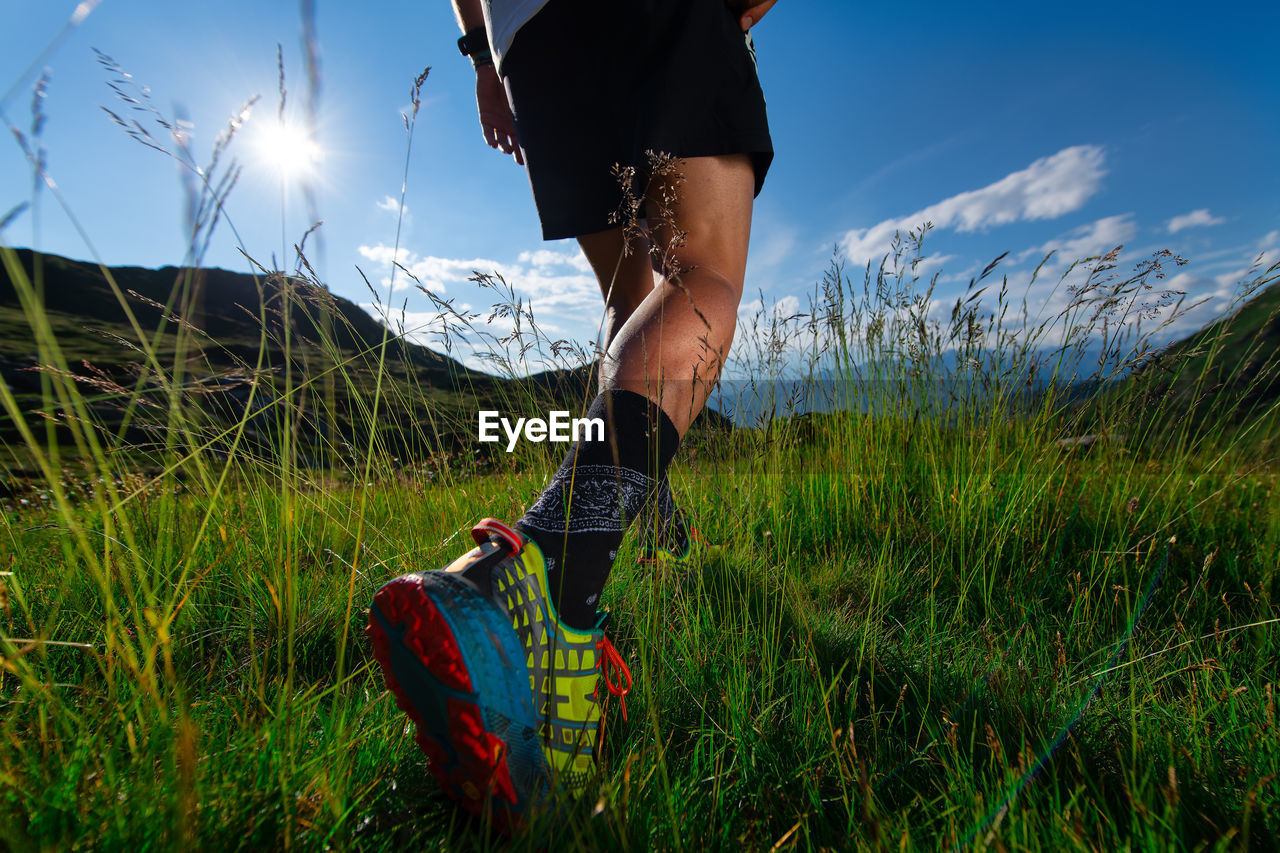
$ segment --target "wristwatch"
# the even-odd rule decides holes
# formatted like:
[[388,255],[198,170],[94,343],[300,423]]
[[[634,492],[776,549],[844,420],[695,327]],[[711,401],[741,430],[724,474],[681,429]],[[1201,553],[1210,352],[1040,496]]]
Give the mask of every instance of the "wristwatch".
[[469,31],[457,40],[458,50],[463,56],[471,58],[473,65],[477,68],[493,62],[486,31],[484,27],[478,27]]

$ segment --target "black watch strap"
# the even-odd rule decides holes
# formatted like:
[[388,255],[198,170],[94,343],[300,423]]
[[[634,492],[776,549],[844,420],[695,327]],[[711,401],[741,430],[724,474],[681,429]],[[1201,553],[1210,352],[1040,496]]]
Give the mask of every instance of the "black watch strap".
[[486,63],[492,63],[492,57],[485,28],[478,27],[469,31],[457,40],[458,48],[461,54],[472,59],[473,63],[477,68]]

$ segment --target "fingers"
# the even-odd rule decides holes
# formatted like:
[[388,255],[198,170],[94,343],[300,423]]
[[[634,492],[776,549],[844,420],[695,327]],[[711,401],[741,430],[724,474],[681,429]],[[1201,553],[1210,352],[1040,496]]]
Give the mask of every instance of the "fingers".
[[504,153],[513,155],[520,166],[524,163],[515,128],[515,124],[503,85],[492,66],[487,66],[477,70],[476,99],[483,136],[487,145]]
[[514,156],[516,161],[520,165],[524,165],[522,153],[514,127],[508,116],[504,122],[503,117],[488,113],[482,113],[480,117],[482,131],[486,144],[492,148]]
[[509,135],[499,134],[497,138],[498,143],[495,147],[501,150],[503,153],[512,155],[515,159],[518,165],[524,166],[523,154],[522,150],[514,133]]
[[514,133],[507,133],[495,127],[487,126],[484,129],[485,142],[492,148],[514,156],[517,164],[524,165],[522,150]]
[[775,4],[778,0],[764,0],[762,2],[755,4],[743,10],[739,23],[743,32],[747,32],[754,24],[759,22],[764,16]]
[[501,151],[505,154],[513,155],[518,165],[524,165],[522,151],[514,131],[508,132],[482,120],[482,129],[486,144],[490,147]]

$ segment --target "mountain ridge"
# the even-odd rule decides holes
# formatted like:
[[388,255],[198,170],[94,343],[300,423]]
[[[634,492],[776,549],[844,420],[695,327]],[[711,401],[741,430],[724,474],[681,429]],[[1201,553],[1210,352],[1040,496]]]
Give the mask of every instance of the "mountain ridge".
[[[476,411],[491,408],[514,413],[527,407],[583,409],[596,392],[594,365],[546,371],[516,380],[485,373],[432,349],[400,338],[358,305],[304,276],[242,273],[215,268],[106,266],[24,249],[4,249],[41,295],[43,315],[58,341],[69,371],[90,399],[96,417],[128,442],[155,442],[116,409],[130,388],[141,388],[159,403],[174,377],[157,377],[138,342],[134,321],[153,343],[158,363],[181,378],[182,389],[214,422],[229,425],[248,415],[263,446],[284,426],[267,424],[283,395],[300,394],[301,436],[312,443],[350,441],[376,428],[382,445],[402,457],[439,451],[491,454],[493,445],[477,445]],[[0,374],[34,427],[46,402],[47,374],[59,372],[41,360],[34,334],[7,265],[0,266]],[[0,442],[17,441],[16,425],[0,411]],[[370,423],[364,411],[378,388],[383,394],[376,423]],[[699,424],[727,427],[727,420],[709,409]],[[385,338],[385,360],[379,359]]]

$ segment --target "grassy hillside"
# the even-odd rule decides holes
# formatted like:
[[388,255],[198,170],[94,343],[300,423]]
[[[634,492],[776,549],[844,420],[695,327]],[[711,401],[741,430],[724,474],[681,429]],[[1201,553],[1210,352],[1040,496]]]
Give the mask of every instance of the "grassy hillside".
[[1134,379],[1139,384],[1150,385],[1147,392],[1166,396],[1189,417],[1198,420],[1225,418],[1238,423],[1264,412],[1280,401],[1280,283],[1261,288],[1228,315],[1217,320],[1196,333],[1171,345]]
[[465,525],[481,515],[515,516],[550,466],[443,483],[379,471],[372,487],[264,479],[221,490],[120,487],[130,500],[113,511],[20,510],[5,515],[8,545],[0,761],[0,843],[13,850],[51,848],[461,850],[907,849],[1269,849],[1280,830],[1280,741],[1275,736],[1280,534],[1277,469],[1242,454],[1069,454],[1044,432],[993,424],[959,434],[924,423],[833,417],[810,420],[809,434],[740,432],[709,458],[678,464],[672,480],[710,541],[723,544],[686,577],[636,567],[629,544],[606,592],[614,637],[636,678],[627,720],[610,711],[608,751],[588,799],[506,846],[440,797],[362,639],[363,609],[380,583],[398,573],[442,565],[461,551]]
[[[249,275],[218,269],[107,267],[16,249],[0,272],[0,376],[11,390],[29,428],[53,423],[56,438],[72,456],[79,452],[62,414],[48,412],[55,378],[69,379],[82,392],[89,417],[137,465],[153,464],[158,435],[172,431],[171,408],[180,408],[189,441],[224,441],[224,432],[242,430],[249,445],[266,451],[279,445],[283,432],[291,432],[300,461],[311,466],[344,468],[355,448],[372,440],[380,454],[408,463],[463,455],[484,460],[501,451],[476,441],[476,411],[488,408],[510,413],[582,408],[594,394],[596,379],[591,366],[547,371],[525,378],[486,374],[386,330],[363,309],[305,276]],[[20,430],[12,417],[0,411],[0,440],[20,448]],[[1,464],[11,469],[31,467],[19,449]],[[714,412],[706,412],[700,425],[723,427],[728,423]],[[24,303],[22,283],[32,291]]]
[[[23,276],[9,252],[30,343],[5,355],[53,369],[6,374],[0,396],[15,435],[3,447],[27,466],[24,489],[0,500],[0,849],[603,850],[1273,849],[1280,830],[1280,738],[1275,737],[1280,633],[1280,466],[1269,438],[1274,409],[1245,415],[1232,430],[1199,428],[1137,387],[1100,396],[1092,416],[1111,435],[1159,415],[1164,427],[1084,447],[1058,440],[1084,421],[1054,393],[1023,405],[1024,369],[1008,369],[1009,338],[956,331],[999,326],[975,307],[939,330],[919,319],[927,300],[858,305],[846,280],[835,276],[813,326],[831,331],[813,346],[846,355],[825,378],[840,383],[873,364],[871,411],[776,419],[761,429],[706,433],[687,442],[671,474],[674,491],[711,544],[684,572],[637,566],[633,530],[605,592],[612,636],[635,677],[626,715],[608,710],[608,744],[588,796],[504,842],[438,795],[404,718],[385,689],[361,632],[373,591],[396,574],[440,567],[466,549],[467,527],[481,516],[516,518],[559,460],[541,444],[481,467],[463,451],[408,465],[393,449],[446,439],[460,390],[428,384],[431,369],[463,389],[488,381],[405,346],[378,371],[367,332],[328,333],[299,283],[264,284],[256,320],[214,342],[202,327],[149,314],[126,336],[105,295],[97,318],[32,302],[55,279]],[[590,377],[560,373],[494,388],[517,413]],[[946,339],[964,341],[963,384],[942,389],[918,368]],[[189,387],[246,370],[255,396],[220,410]],[[236,312],[180,280],[178,315],[234,325]],[[70,376],[85,324],[115,329],[87,369]],[[20,408],[8,376],[17,378],[48,421]],[[1202,345],[1226,353],[1230,325]],[[1225,424],[1238,415],[1225,406],[1203,412]],[[342,465],[307,465],[313,451]],[[848,318],[872,318],[874,336]]]
[[[515,400],[540,407],[580,405],[595,381],[587,370],[545,376],[519,387],[389,333],[363,309],[303,276],[249,275],[219,270],[110,268],[18,249],[0,274],[0,376],[12,391],[30,429],[52,423],[58,441],[74,456],[78,449],[66,422],[71,413],[48,410],[56,379],[69,379],[83,394],[86,413],[106,441],[134,453],[139,465],[174,431],[173,410],[180,409],[186,444],[226,441],[222,433],[242,427],[246,445],[265,449],[278,445],[284,432],[292,433],[299,458],[307,464],[335,467],[346,450],[373,436],[379,454],[421,461],[440,454],[489,453],[493,446],[476,446],[474,418],[479,407],[510,411]],[[0,412],[0,440],[21,446],[19,425]],[[5,462],[12,468],[24,455],[18,452]],[[15,275],[29,288],[25,301]]]

